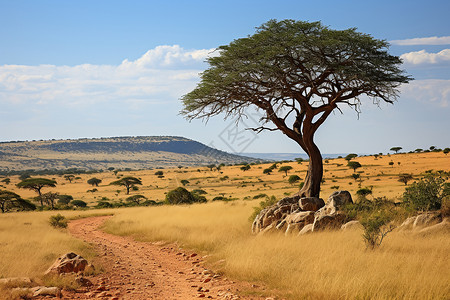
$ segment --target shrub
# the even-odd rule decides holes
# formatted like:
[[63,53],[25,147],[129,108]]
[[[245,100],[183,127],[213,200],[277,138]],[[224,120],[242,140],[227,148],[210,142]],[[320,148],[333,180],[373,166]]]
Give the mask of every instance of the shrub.
[[385,236],[395,228],[393,225],[386,226],[391,219],[391,218],[386,212],[381,211],[376,213],[369,215],[365,217],[361,220],[361,223],[364,228],[363,238],[367,248],[373,249],[380,246]]
[[50,216],[49,221],[50,225],[56,228],[66,228],[68,223],[67,219],[63,216],[61,214],[57,214],[57,215]]
[[441,208],[443,198],[450,195],[450,187],[445,183],[446,179],[445,174],[439,173],[427,173],[425,177],[407,187],[403,195],[403,202],[407,208],[416,211],[420,211],[437,210]]
[[292,184],[293,184],[299,181],[300,179],[301,178],[297,175],[290,175],[289,179],[288,180],[289,183]]
[[196,189],[190,192],[193,193],[200,195],[207,194],[207,192],[201,189]]
[[258,199],[266,197],[268,197],[268,195],[263,193],[253,196],[253,199]]
[[74,198],[70,195],[58,195],[58,199],[57,203],[59,204],[66,205],[70,203],[73,199]]
[[96,204],[95,208],[110,208],[114,206],[110,203],[111,202],[106,201],[99,201],[97,205]]
[[206,202],[206,198],[195,193],[192,193],[182,187],[179,187],[171,191],[170,190],[166,196],[166,202],[170,204],[191,204],[196,202],[203,203],[201,202]]
[[362,188],[358,190],[357,190],[356,194],[357,194],[359,200],[361,201],[366,199],[366,195],[367,196],[372,194],[372,190],[368,188]]
[[185,186],[190,183],[188,180],[183,179],[182,181],[181,179],[181,183],[184,187]]
[[74,206],[78,207],[83,208],[87,206],[87,203],[81,200],[74,200],[70,202],[72,203],[71,204]]
[[163,175],[163,171],[156,171],[154,174],[158,176],[159,176]]

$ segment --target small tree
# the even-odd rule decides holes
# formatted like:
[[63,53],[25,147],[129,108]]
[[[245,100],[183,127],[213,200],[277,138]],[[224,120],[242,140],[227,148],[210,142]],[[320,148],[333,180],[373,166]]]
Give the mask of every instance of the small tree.
[[281,166],[278,171],[279,172],[285,172],[286,177],[288,172],[289,171],[293,169],[291,166],[287,165],[288,166]]
[[43,194],[39,197],[38,198],[45,203],[50,206],[53,211],[55,204],[55,203],[58,198],[59,194],[58,193],[48,192]]
[[184,179],[180,181],[183,186],[185,186],[190,183],[188,180],[186,180]]
[[269,168],[267,168],[263,170],[263,174],[265,174],[270,175],[273,169]]
[[389,165],[393,167],[394,163],[392,160],[390,163],[389,161]]
[[2,213],[4,213],[14,208],[21,209],[28,209],[32,210],[34,205],[28,205],[29,203],[25,200],[22,199],[21,196],[13,192],[5,190],[0,190],[0,209]]
[[383,240],[389,232],[391,232],[395,228],[393,225],[385,226],[390,220],[389,215],[384,212],[379,212],[371,215],[367,216],[361,220],[361,223],[364,228],[364,232],[363,237],[366,244],[367,248],[374,249],[379,246],[380,246]]
[[73,196],[69,195],[66,195],[62,194],[64,195],[60,195],[59,194],[57,203],[63,205],[67,205],[73,200]]
[[299,181],[300,179],[301,178],[297,175],[291,175],[288,180],[289,183],[292,184],[293,184]]
[[166,202],[170,204],[191,204],[197,202],[206,202],[206,198],[195,193],[192,193],[182,187],[179,187],[175,189],[170,191],[169,192],[166,196]]
[[72,203],[71,204],[76,207],[81,208],[83,208],[87,206],[87,203],[81,200],[74,200],[70,202]]
[[0,181],[8,185],[10,182],[11,181],[10,178],[5,178]]
[[210,164],[206,166],[208,167],[207,168],[211,169],[210,170],[210,171],[214,171],[212,170],[217,167],[216,166],[215,164]]
[[15,185],[19,188],[34,190],[36,193],[37,191],[40,200],[41,206],[43,206],[43,202],[41,190],[45,187],[56,187],[56,181],[44,178],[28,178]]
[[397,152],[399,151],[403,148],[401,147],[394,147],[390,148],[391,151],[395,151],[395,153],[399,153]]
[[99,185],[102,181],[102,180],[94,177],[92,178],[88,180],[87,179],[87,183],[93,186],[94,186],[98,187]]
[[443,151],[443,153],[447,155],[450,151],[450,148],[444,148]]
[[157,171],[153,174],[159,176],[163,176],[164,172],[163,174],[163,171]]
[[239,168],[244,171],[244,172],[250,169],[252,167],[248,164],[245,165],[241,167]]
[[64,175],[64,178],[70,183],[75,179],[75,175],[71,174],[66,174],[68,175]]
[[133,203],[137,205],[140,205],[145,201],[149,199],[142,195],[134,195],[126,198],[126,201]]
[[354,153],[352,153],[348,154],[345,158],[345,160],[349,161],[352,160],[352,159],[357,157],[358,155]]
[[126,190],[126,194],[128,195],[131,188],[137,185],[142,185],[142,183],[140,179],[130,176],[126,176],[128,177],[124,177],[116,181],[110,183],[110,185],[112,185],[125,186]]
[[405,187],[406,186],[408,182],[412,180],[413,178],[412,174],[408,174],[407,173],[399,175],[398,180],[400,182],[404,183]]
[[355,161],[349,161],[347,165],[349,168],[353,169],[354,173],[356,170],[357,169],[362,167],[362,166],[359,162]]
[[356,173],[354,173],[350,176],[356,181],[358,181],[356,180],[360,178],[360,174]]

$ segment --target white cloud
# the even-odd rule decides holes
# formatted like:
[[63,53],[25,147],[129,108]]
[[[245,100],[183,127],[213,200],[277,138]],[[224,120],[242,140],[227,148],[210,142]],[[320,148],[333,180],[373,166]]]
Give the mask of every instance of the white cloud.
[[401,98],[412,99],[422,102],[426,103],[430,103],[444,108],[449,107],[450,103],[450,80],[430,79],[425,80],[414,80],[408,84],[402,85],[401,92]]
[[409,64],[417,65],[420,64],[438,64],[448,62],[450,61],[450,49],[445,49],[437,53],[430,53],[425,50],[423,50],[412,52],[406,53],[401,55],[400,58],[403,59],[404,63]]
[[206,66],[204,62],[208,55],[213,54],[214,49],[186,50],[177,45],[172,46],[159,46],[146,52],[143,56],[133,61],[125,60],[119,65],[99,65],[87,64],[72,66],[41,65],[37,66],[13,65],[6,65],[0,66],[0,104],[5,102],[41,106],[51,104],[74,106],[113,101],[126,101],[140,99],[133,103],[141,103],[145,100],[150,101],[174,101],[194,87],[198,79],[198,75]]
[[396,45],[404,46],[417,45],[446,45],[450,44],[450,36],[437,37],[435,36],[433,37],[417,38],[398,40],[394,40],[390,41],[391,44]]

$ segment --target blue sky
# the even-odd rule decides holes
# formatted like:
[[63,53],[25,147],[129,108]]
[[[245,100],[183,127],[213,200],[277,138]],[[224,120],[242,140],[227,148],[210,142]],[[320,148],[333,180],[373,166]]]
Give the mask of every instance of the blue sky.
[[[181,108],[180,97],[194,88],[198,81],[198,74],[208,66],[203,61],[216,47],[253,33],[256,27],[271,19],[292,19],[310,21],[319,21],[335,30],[356,27],[360,31],[391,42],[390,52],[403,58],[403,68],[417,80],[401,88],[401,96],[394,105],[375,106],[367,99],[363,102],[361,116],[349,110],[331,116],[316,133],[316,142],[323,153],[370,153],[387,152],[392,146],[401,146],[407,151],[431,146],[450,147],[450,36],[450,1],[233,1],[6,1],[0,0],[0,141],[117,136],[158,135],[185,136],[226,151],[239,152],[301,152],[298,146],[279,133],[264,133],[257,136],[243,130],[244,123],[236,129],[232,120],[217,117],[206,123],[199,121],[187,122],[178,114]],[[249,125],[255,120],[250,119],[245,122]]]

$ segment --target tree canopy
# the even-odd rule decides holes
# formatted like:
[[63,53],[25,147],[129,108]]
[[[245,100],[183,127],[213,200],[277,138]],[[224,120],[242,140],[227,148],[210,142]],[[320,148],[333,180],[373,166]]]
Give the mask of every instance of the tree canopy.
[[216,115],[223,114],[227,117],[237,117],[237,121],[254,112],[250,108],[254,108],[261,113],[260,126],[251,129],[259,133],[264,130],[279,130],[298,144],[310,157],[308,171],[300,195],[319,197],[321,180],[323,175],[323,166],[321,153],[314,141],[314,135],[319,127],[335,109],[340,110],[341,105],[348,105],[360,113],[361,95],[369,96],[376,105],[382,101],[393,103],[398,95],[398,86],[413,79],[403,74],[399,67],[401,61],[399,57],[390,55],[387,50],[388,46],[387,42],[359,32],[354,28],[343,30],[333,30],[317,22],[307,22],[291,20],[272,20],[257,28],[256,34],[232,41],[229,45],[220,46],[217,51],[217,55],[208,58],[209,68],[202,73],[200,82],[194,90],[182,97],[184,107],[182,113],[190,120],[197,118],[207,119]]
[[36,209],[34,205],[21,198],[21,196],[13,192],[5,190],[0,190],[0,209],[2,213],[8,212],[9,211],[13,209],[25,210],[29,210]]
[[43,206],[43,200],[41,190],[45,187],[56,187],[56,181],[50,179],[42,178],[28,178],[23,180],[16,185],[19,188],[28,189],[33,190],[38,193],[39,198],[41,203],[41,206]]
[[116,181],[110,183],[110,185],[114,185],[125,186],[126,188],[126,194],[128,195],[131,188],[137,185],[142,185],[142,184],[141,180],[135,177],[129,176],[125,177],[124,177]]

